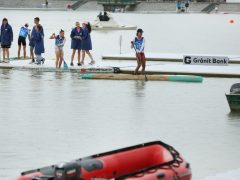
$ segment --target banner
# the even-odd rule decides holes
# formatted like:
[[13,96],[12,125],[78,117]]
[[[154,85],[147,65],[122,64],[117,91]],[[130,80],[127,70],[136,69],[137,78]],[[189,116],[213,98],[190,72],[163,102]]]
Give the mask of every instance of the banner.
[[183,64],[190,65],[209,65],[224,66],[228,65],[229,59],[228,57],[224,57],[210,56],[194,56],[188,55],[190,56],[185,55],[183,58]]

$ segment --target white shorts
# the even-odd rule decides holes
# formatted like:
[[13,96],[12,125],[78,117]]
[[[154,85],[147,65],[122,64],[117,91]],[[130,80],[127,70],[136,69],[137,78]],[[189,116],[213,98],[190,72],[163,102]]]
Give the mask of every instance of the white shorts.
[[63,54],[63,46],[55,46],[55,52],[57,53],[58,52],[62,52]]

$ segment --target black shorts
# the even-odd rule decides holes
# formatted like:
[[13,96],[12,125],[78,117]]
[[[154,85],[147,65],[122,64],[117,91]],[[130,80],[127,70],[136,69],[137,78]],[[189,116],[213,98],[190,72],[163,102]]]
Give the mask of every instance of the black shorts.
[[18,41],[18,42],[19,47],[22,43],[23,46],[26,46],[26,38],[25,38],[21,36],[19,36]]
[[8,49],[12,46],[10,45],[1,45],[1,48],[6,48]]

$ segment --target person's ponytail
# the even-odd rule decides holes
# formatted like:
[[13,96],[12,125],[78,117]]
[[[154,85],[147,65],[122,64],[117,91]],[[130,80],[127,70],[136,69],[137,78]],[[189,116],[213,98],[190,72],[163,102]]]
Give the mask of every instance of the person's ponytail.
[[91,30],[91,25],[88,21],[87,28],[89,32],[90,34],[92,29]]

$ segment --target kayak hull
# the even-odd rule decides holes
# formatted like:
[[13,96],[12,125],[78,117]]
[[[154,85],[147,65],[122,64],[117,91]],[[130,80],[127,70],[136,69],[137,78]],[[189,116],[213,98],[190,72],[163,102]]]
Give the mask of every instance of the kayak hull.
[[233,111],[240,111],[240,94],[225,94],[230,108],[232,112]]

